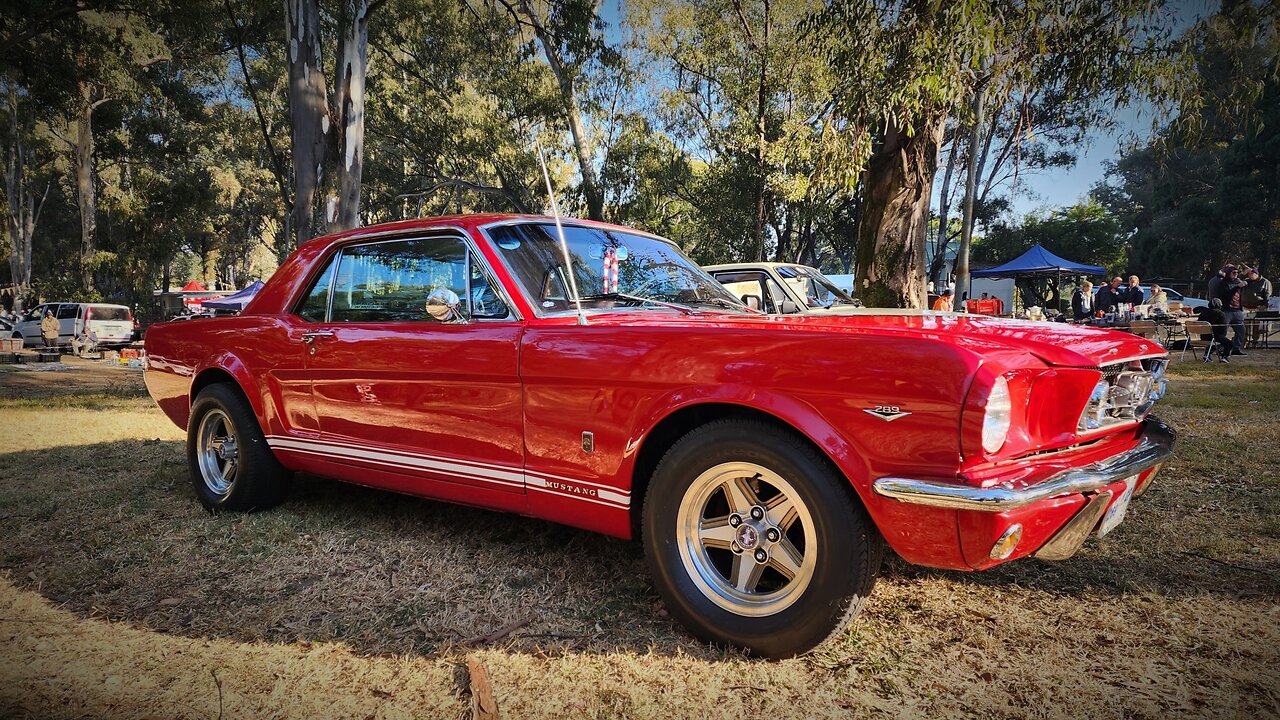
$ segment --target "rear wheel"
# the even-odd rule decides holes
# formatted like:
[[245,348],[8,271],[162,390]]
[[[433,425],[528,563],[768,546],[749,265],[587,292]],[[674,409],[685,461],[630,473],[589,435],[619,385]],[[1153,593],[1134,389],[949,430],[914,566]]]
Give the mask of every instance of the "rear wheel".
[[191,481],[201,503],[209,510],[252,511],[270,508],[280,503],[288,492],[290,474],[278,461],[268,446],[254,414],[246,401],[237,389],[227,384],[213,384],[201,391],[193,404],[188,429],[187,447]]
[[880,537],[846,482],[815,449],[795,434],[767,423],[748,420],[724,420],[698,428],[679,440],[660,462],[646,495],[643,528],[644,547],[655,585],[674,615],[703,640],[739,647],[763,657],[787,657],[810,650],[843,629],[859,611],[873,587],[883,555]]

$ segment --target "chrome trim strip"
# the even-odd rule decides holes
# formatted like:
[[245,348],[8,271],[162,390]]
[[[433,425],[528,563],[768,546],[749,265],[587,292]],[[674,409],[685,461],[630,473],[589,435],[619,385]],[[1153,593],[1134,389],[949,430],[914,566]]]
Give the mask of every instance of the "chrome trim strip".
[[[519,293],[536,317],[543,318],[571,315],[576,316],[576,311],[572,310],[545,312],[538,302],[529,295],[528,289],[524,288],[514,270],[501,250],[491,236],[490,229],[500,227],[515,225],[542,225],[556,222],[555,218],[539,216],[520,216],[492,222],[477,226],[479,233],[490,246],[501,265],[516,286],[515,291]],[[561,218],[561,225],[565,227],[578,227],[609,231],[623,232],[664,242],[683,254],[683,250],[672,240],[640,230],[631,228],[575,218]],[[602,312],[600,308],[586,308],[585,313]],[[690,260],[694,267],[701,270],[700,266]],[[714,278],[708,277],[714,282]]]
[[1168,432],[1165,437],[1151,437],[1163,434],[1158,431],[1144,437],[1137,447],[1090,465],[1065,470],[1041,482],[1022,489],[1015,489],[1005,486],[979,488],[946,482],[889,477],[877,479],[871,486],[876,494],[913,504],[952,509],[997,512],[1016,508],[1059,496],[1095,491],[1105,486],[1142,472],[1166,461],[1172,454],[1173,436],[1166,426],[1158,424],[1159,428]]
[[[468,322],[523,322],[524,317],[502,284],[496,280],[496,276],[471,233],[461,226],[446,224],[435,224],[426,226],[373,231],[354,234],[332,243],[326,250],[325,260],[336,260],[340,262],[343,250],[355,245],[368,245],[433,237],[449,236],[455,234],[462,239],[468,251],[468,260],[475,259],[508,308],[510,317],[504,318],[471,318]],[[336,267],[330,286],[329,303],[326,309],[326,323],[330,323],[333,294],[340,268]],[[300,303],[305,302],[305,293],[312,285],[307,282],[291,306],[290,314],[295,314]],[[467,268],[468,290],[470,289],[470,272]]]

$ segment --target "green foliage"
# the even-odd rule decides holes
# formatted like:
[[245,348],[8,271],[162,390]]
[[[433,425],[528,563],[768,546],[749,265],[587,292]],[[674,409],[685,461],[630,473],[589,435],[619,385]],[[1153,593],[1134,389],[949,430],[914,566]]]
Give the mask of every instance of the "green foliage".
[[1151,144],[1130,149],[1110,168],[1107,180],[1094,190],[1096,196],[1122,218],[1131,233],[1133,268],[1145,274],[1197,279],[1207,277],[1228,261],[1273,267],[1280,242],[1280,37],[1275,6],[1234,3],[1191,30],[1185,39],[1196,62],[1178,113]]
[[1044,216],[1030,215],[1013,224],[996,223],[990,226],[985,236],[975,239],[972,252],[974,261],[1003,263],[1013,259],[1038,243],[1066,260],[1087,264],[1104,266],[1110,275],[1122,274],[1128,266],[1127,257],[1126,233],[1121,221],[1104,206],[1096,202],[1088,202],[1054,211]]

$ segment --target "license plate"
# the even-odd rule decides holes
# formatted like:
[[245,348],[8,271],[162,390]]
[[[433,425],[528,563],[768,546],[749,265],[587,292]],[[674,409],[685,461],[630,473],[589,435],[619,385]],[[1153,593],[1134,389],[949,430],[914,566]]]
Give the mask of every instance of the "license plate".
[[1098,528],[1097,535],[1100,539],[1106,535],[1122,522],[1125,516],[1137,482],[1138,476],[1135,475],[1125,479],[1125,488],[1118,499],[1107,510]]

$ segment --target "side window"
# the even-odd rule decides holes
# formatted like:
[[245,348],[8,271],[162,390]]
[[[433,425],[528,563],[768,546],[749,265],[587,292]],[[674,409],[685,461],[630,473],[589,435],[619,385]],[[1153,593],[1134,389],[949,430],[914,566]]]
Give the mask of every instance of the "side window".
[[444,291],[447,297],[456,297],[464,317],[467,311],[469,268],[467,247],[460,237],[443,236],[375,243],[350,247],[343,250],[338,266],[331,315],[332,322],[362,322],[436,320],[426,311],[427,296]]
[[494,283],[476,257],[472,256],[470,260],[470,298],[471,314],[472,318],[505,319],[510,317],[510,311],[494,287]]
[[328,310],[330,289],[334,272],[340,255],[336,254],[330,260],[326,268],[316,281],[297,310],[298,315],[311,322],[324,322]]
[[722,272],[714,275],[715,279],[746,305],[748,296],[753,296],[761,303],[756,309],[772,314],[777,313],[774,294],[766,290],[766,285],[775,285],[764,273],[757,271],[740,271],[738,272]]
[[56,315],[57,319],[75,319],[80,306],[75,304],[63,304],[59,306]]

